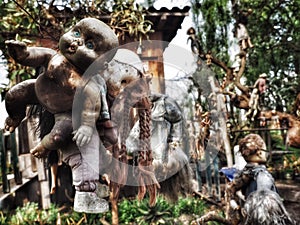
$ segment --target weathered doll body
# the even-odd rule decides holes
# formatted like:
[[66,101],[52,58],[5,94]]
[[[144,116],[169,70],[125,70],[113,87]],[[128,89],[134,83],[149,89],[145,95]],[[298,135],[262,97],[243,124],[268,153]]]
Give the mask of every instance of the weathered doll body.
[[[85,72],[94,61],[105,53],[118,46],[118,39],[112,30],[104,23],[96,19],[86,18],[77,23],[71,30],[63,35],[59,42],[59,53],[48,48],[28,47],[23,42],[7,41],[9,54],[20,64],[34,67],[44,67],[45,71],[35,80],[27,80],[13,87],[6,96],[6,107],[9,116],[6,120],[6,129],[12,132],[19,124],[25,116],[26,106],[30,104],[40,104],[48,111],[55,115],[55,123],[52,129],[30,153],[40,158],[46,151],[61,149],[64,161],[72,167],[73,183],[76,189],[75,202],[75,210],[80,211],[97,213],[107,210],[107,204],[100,199],[97,203],[95,192],[99,178],[100,162],[100,155],[105,149],[99,137],[96,127],[96,121],[103,119],[109,119],[108,107],[106,101],[106,85],[104,79],[97,72],[83,76]],[[109,55],[105,55],[108,62],[113,57],[114,51]],[[93,204],[87,204],[93,198]],[[102,64],[97,66],[101,68]],[[74,102],[76,92],[76,101]]]
[[[251,224],[256,225],[271,224],[284,225],[293,224],[292,220],[286,211],[284,206],[275,186],[275,182],[271,174],[267,170],[265,164],[267,160],[266,144],[260,136],[256,134],[249,134],[239,141],[239,150],[247,163],[244,169],[236,174],[232,182],[228,183],[226,190],[226,193],[229,203],[227,210],[227,216],[230,220],[232,224]],[[245,198],[245,205],[239,205],[236,201],[236,192],[241,190]],[[242,209],[240,215],[236,216],[239,209]]]

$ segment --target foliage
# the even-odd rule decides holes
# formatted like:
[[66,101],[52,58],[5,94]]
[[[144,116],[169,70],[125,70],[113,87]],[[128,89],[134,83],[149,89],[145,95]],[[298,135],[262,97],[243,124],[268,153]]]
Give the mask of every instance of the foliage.
[[[174,224],[174,219],[179,218],[182,214],[193,215],[194,218],[202,216],[208,209],[204,202],[198,198],[191,197],[181,198],[175,203],[171,203],[167,201],[161,196],[158,196],[156,205],[153,207],[149,207],[148,200],[148,197],[140,201],[136,199],[123,199],[118,203],[119,215],[119,224],[131,224],[136,223],[141,225],[156,224]],[[62,213],[60,208],[52,204],[48,210],[44,210],[40,209],[37,203],[29,202],[22,207],[18,207],[12,215],[7,215],[0,211],[0,224],[17,225],[31,225],[36,224],[45,225],[56,224],[58,220],[62,225],[66,224],[71,225],[92,225],[101,224],[101,221],[104,220],[109,223],[111,220],[111,211],[103,214],[92,214],[78,213],[73,211],[70,213],[69,211]]]
[[180,198],[178,202],[174,207],[173,214],[175,218],[178,218],[180,215],[185,214],[194,214],[198,216],[202,216],[204,213],[207,207],[203,201],[200,201],[196,198],[188,197],[186,198]]
[[[88,1],[71,0],[65,1],[61,4],[56,1],[41,0],[39,1],[6,1],[0,0],[1,6],[0,11],[0,15],[2,19],[0,25],[0,48],[8,60],[9,58],[5,49],[5,40],[16,39],[28,42],[36,45],[37,40],[42,39],[48,40],[56,44],[66,29],[73,25],[81,19],[87,17],[91,17],[100,18],[106,15],[112,20],[108,23],[116,32],[121,37],[128,35],[139,40],[146,37],[149,33],[153,31],[151,22],[145,19],[145,11],[142,6],[138,5],[132,0],[125,1],[115,0],[106,1],[102,0]],[[13,84],[30,78],[34,78],[34,71],[27,67],[16,65],[9,61],[8,71],[9,77]]]
[[171,223],[169,222],[173,220],[172,212],[172,208],[173,206],[169,204],[166,200],[162,198],[158,198],[156,203],[155,206],[151,207],[149,206],[148,201],[144,201],[138,202],[137,207],[137,209],[140,214],[137,218],[137,220],[138,224],[142,225],[153,224],[166,224]]
[[134,3],[134,0],[129,0],[125,1],[121,0],[114,0],[113,11],[114,13],[112,14],[110,24],[116,32],[120,37],[125,38],[125,35],[128,34],[132,37],[136,37],[141,42],[143,37],[147,37],[148,33],[153,32],[152,27],[152,22],[148,20],[145,20],[145,11],[142,6]]
[[13,1],[9,1],[6,3],[2,2],[0,10],[0,14],[2,18],[2,21],[0,25],[0,30],[2,31],[0,37],[1,49],[4,49],[4,41],[8,38],[15,38],[17,30],[19,34],[23,34],[25,36],[33,36],[38,34],[37,24],[35,23],[34,18],[35,17],[31,17],[25,12],[29,10],[30,10],[33,16],[34,15],[38,15],[38,9],[33,5],[32,1],[28,1],[26,4],[24,0],[24,2],[23,6],[24,10],[20,10],[20,8],[16,7],[15,3]]
[[10,219],[7,224],[16,225],[30,225],[34,224],[47,225],[51,225],[56,223],[58,212],[58,208],[53,205],[50,206],[49,210],[40,210],[37,203],[31,202],[26,203],[23,207],[19,207],[17,208],[15,213]]
[[[32,17],[28,16],[27,11],[30,7],[34,13],[37,13],[37,8],[33,6],[32,1],[29,1],[21,6],[25,9],[22,11],[16,7],[15,3],[11,1],[7,3],[2,3],[0,11],[0,15],[2,15],[2,21],[0,25],[1,34],[0,37],[0,49],[5,53],[4,49],[5,49],[4,41],[8,39],[15,39],[20,40],[21,38],[19,34],[23,34],[25,38],[26,37],[30,37],[38,35],[38,30],[37,25]],[[12,64],[10,60],[9,59],[8,67],[8,77],[11,81],[18,82],[27,79],[34,77],[34,72],[32,68],[22,66],[18,65]],[[6,87],[1,86],[1,92],[6,91]],[[23,39],[24,42],[30,43],[29,39]],[[4,54],[8,60],[9,58],[6,54]]]
[[[237,46],[236,40],[230,40],[228,35],[235,22],[235,13],[231,8],[233,4],[238,4],[238,10],[243,10],[252,9],[252,13],[248,18],[247,29],[255,48],[249,50],[247,56],[247,65],[246,70],[243,75],[244,80],[247,85],[253,85],[255,81],[261,73],[268,73],[269,81],[267,96],[265,105],[271,108],[280,111],[291,111],[292,107],[293,101],[300,90],[299,80],[300,60],[299,50],[300,28],[300,18],[299,13],[300,5],[300,1],[274,0],[265,1],[235,0],[224,0],[220,1],[208,0],[191,0],[193,13],[193,18],[198,38],[203,48],[207,51],[211,50],[213,55],[230,66],[229,58],[233,59],[234,55],[229,55]],[[213,67],[220,82],[224,72]]]
[[[217,1],[213,0],[191,0],[193,19],[196,26],[195,27],[199,41],[201,46],[205,52],[212,52],[213,55],[221,60],[226,62],[229,60],[228,51],[229,46],[228,37],[228,24],[232,21],[229,8],[228,10],[228,0],[221,0]],[[212,68],[220,79],[224,73],[217,67]]]
[[121,223],[127,224],[134,220],[139,214],[139,212],[136,206],[138,205],[138,200],[136,199],[134,200],[124,199],[120,202],[119,207],[119,219]]
[[254,80],[250,77],[256,77],[261,73],[265,72],[270,75],[269,94],[273,94],[273,101],[269,101],[273,106],[273,108],[281,111],[286,110],[290,110],[293,100],[300,89],[298,76],[300,68],[300,58],[299,54],[300,44],[300,19],[299,15],[300,3],[299,1],[282,1],[276,0],[268,1],[268,4],[258,1],[247,1],[245,0],[240,2],[244,7],[253,9],[253,12],[248,21],[248,26],[255,46],[254,51],[249,54],[248,77],[249,82]]
[[8,221],[8,216],[7,218],[1,210],[0,213],[0,224],[6,224],[8,223],[7,219]]
[[107,214],[108,216],[110,213],[110,212],[103,214],[92,214],[80,213],[73,211],[71,212],[73,213],[66,212],[68,213],[64,213],[61,217],[61,224],[74,225],[96,225],[100,224],[101,219],[105,219]]
[[125,224],[129,224],[132,222],[137,222],[142,225],[151,224],[173,224],[174,219],[179,217],[183,214],[202,216],[207,208],[203,201],[197,198],[189,197],[184,198],[180,198],[177,202],[173,204],[164,199],[161,195],[157,199],[156,205],[153,207],[149,206],[147,198],[140,201],[136,199],[132,200],[124,199],[120,202],[119,207],[119,217],[120,223]]

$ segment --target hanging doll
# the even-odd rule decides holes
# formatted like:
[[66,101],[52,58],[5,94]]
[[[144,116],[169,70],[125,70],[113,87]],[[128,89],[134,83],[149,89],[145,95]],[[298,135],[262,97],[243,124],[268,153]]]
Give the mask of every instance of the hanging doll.
[[233,5],[233,12],[235,15],[236,21],[234,34],[235,36],[238,40],[242,50],[246,50],[248,48],[253,48],[254,46],[252,43],[246,27],[248,22],[248,16],[253,13],[252,9],[244,10],[240,10],[238,5],[237,3]]
[[251,94],[248,106],[249,106],[249,109],[245,116],[247,117],[251,115],[251,120],[254,121],[254,120],[257,115],[258,111],[262,110],[261,109],[261,105],[263,104],[263,96],[266,91],[267,87],[267,76],[264,72],[263,74],[260,74],[254,85],[254,88]]
[[[73,183],[76,190],[74,204],[74,209],[79,212],[100,213],[108,210],[108,203],[97,194],[100,165],[100,152],[104,153],[105,149],[99,138],[96,126],[97,120],[109,120],[109,114],[106,99],[106,85],[104,79],[99,75],[106,61],[110,61],[116,52],[111,50],[118,46],[118,40],[116,34],[104,23],[94,18],[85,18],[80,21],[61,37],[59,43],[59,52],[47,48],[37,47],[27,47],[25,43],[16,41],[6,41],[9,54],[17,62],[23,65],[35,67],[45,67],[45,72],[39,75],[37,79],[27,80],[14,86],[6,95],[6,108],[9,116],[6,120],[5,128],[11,132],[16,128],[25,117],[27,104],[40,104],[55,116],[55,123],[52,129],[31,152],[34,156],[41,157],[48,151],[62,149],[63,159],[72,169]],[[97,69],[88,69],[97,59]],[[105,58],[98,60],[107,52]]]

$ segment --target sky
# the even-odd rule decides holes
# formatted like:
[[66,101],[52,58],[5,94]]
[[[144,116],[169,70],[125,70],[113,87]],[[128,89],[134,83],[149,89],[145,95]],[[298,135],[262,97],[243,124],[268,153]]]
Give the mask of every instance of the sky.
[[[181,25],[181,29],[178,30],[176,35],[171,42],[164,52],[164,68],[166,83],[166,94],[177,99],[178,103],[185,100],[189,86],[189,84],[186,79],[181,79],[182,77],[186,77],[190,74],[196,69],[195,62],[197,58],[191,51],[190,42],[187,42],[188,36],[186,33],[189,28],[194,26],[192,19],[191,13],[189,11],[189,16],[185,17]],[[186,6],[190,6],[190,0],[159,0],[155,2],[154,6],[157,10],[162,7],[166,7],[169,9],[176,7],[182,8]]]

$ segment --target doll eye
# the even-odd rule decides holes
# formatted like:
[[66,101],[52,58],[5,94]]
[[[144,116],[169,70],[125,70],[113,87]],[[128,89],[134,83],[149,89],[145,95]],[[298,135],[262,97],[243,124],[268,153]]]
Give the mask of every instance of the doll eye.
[[88,42],[87,41],[86,46],[88,49],[93,49],[94,48],[94,44],[92,42]]
[[74,33],[73,33],[75,37],[80,37],[80,32],[78,31],[74,31]]

